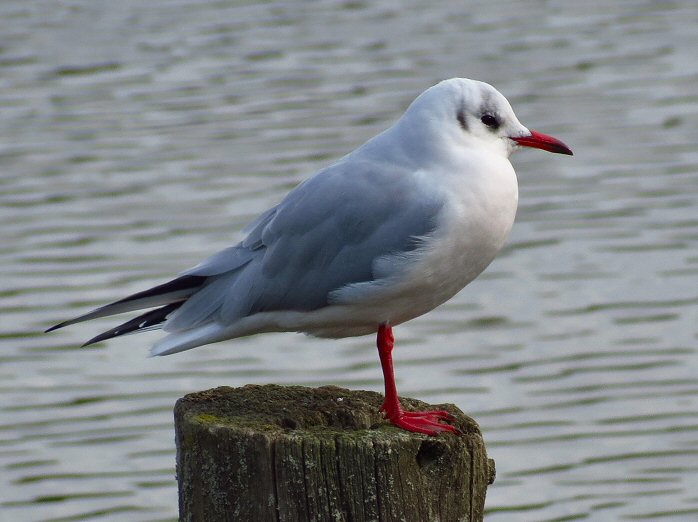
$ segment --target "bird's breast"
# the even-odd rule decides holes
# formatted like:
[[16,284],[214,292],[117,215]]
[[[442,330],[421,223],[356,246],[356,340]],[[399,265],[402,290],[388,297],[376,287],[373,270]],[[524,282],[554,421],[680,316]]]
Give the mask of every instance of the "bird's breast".
[[406,272],[393,297],[394,316],[390,320],[395,324],[423,314],[448,300],[479,275],[492,261],[503,246],[514,222],[518,200],[518,187],[515,173],[508,160],[505,159],[487,172],[469,171],[466,178],[454,176],[450,179],[446,179],[443,186],[445,203],[433,235],[427,239],[415,260]]

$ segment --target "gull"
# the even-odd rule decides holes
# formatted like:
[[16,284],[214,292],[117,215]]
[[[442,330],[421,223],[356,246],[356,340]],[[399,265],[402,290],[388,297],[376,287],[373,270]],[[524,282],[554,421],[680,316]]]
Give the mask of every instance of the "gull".
[[518,200],[517,178],[508,156],[523,146],[572,156],[572,151],[558,139],[529,129],[520,123],[507,99],[490,84],[470,79],[454,78],[438,83],[418,96],[394,125],[294,188],[274,207],[262,213],[245,228],[242,241],[211,256],[170,281],[129,296],[49,328],[47,332],[79,322],[137,310],[150,310],[93,338],[83,346],[126,334],[161,328],[167,335],[152,346],[152,356],[170,355],[207,344],[267,332],[293,331],[324,338],[343,338],[377,333],[377,345],[385,383],[385,400],[380,410],[391,423],[406,430],[431,435],[447,432],[458,433],[448,411],[405,411],[400,405],[393,372],[393,327],[426,313],[453,297],[493,261],[513,226]]

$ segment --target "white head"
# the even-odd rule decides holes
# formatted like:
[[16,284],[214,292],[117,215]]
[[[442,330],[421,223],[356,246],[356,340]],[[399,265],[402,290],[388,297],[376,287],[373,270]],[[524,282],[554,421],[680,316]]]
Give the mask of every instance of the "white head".
[[414,144],[421,142],[422,147],[445,146],[475,147],[489,150],[507,157],[520,146],[539,148],[551,152],[571,155],[572,151],[560,141],[550,136],[530,130],[520,123],[507,99],[493,87],[486,83],[474,80],[459,78],[453,78],[439,83],[423,92],[410,106],[398,124],[402,132],[409,134]]

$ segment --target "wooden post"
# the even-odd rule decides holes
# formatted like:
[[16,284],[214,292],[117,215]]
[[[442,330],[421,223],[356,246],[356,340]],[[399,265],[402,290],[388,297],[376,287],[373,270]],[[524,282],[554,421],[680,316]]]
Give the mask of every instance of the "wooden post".
[[[278,521],[425,522],[482,521],[486,487],[494,480],[494,462],[487,458],[484,443],[477,424],[453,405],[438,405],[454,414],[462,435],[442,434],[436,438],[407,432],[389,425],[378,412],[383,396],[374,392],[349,390],[331,386],[317,388],[249,385],[241,388],[224,387],[188,395],[178,401],[175,408],[180,521],[192,522],[247,521],[255,522]],[[401,398],[404,409],[423,409],[432,407],[416,400]]]

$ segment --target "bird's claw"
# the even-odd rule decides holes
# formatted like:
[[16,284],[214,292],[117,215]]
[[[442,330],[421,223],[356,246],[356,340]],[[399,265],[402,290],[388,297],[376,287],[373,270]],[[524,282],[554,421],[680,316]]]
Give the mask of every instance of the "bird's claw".
[[401,409],[390,411],[384,405],[381,410],[392,424],[408,431],[426,434],[426,435],[435,436],[441,433],[448,432],[459,435],[462,433],[454,426],[444,422],[455,420],[455,416],[444,410],[418,411],[404,411]]

